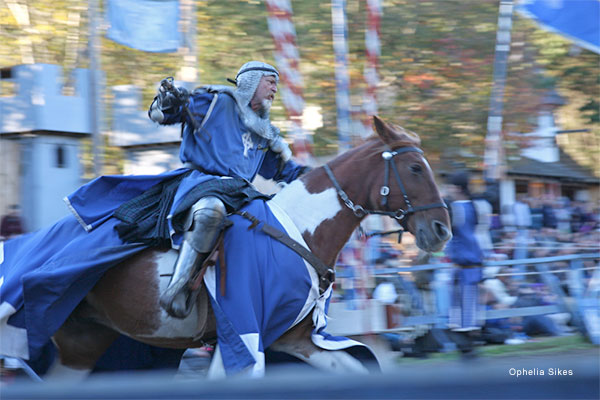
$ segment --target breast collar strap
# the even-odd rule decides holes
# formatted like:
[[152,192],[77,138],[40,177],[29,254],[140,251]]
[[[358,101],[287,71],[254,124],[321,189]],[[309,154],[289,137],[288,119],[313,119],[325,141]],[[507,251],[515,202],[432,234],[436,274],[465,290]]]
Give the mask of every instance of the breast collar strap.
[[[369,214],[386,215],[401,221],[409,215],[419,211],[423,211],[435,208],[447,208],[445,202],[413,207],[407,192],[396,166],[392,161],[394,156],[410,152],[416,152],[423,155],[423,150],[416,147],[401,147],[396,150],[390,150],[382,152],[382,157],[385,161],[385,166],[384,183],[380,190],[380,193],[382,197],[381,204],[386,211],[373,210],[367,209],[360,205],[357,205],[352,201],[341,187],[328,164],[323,166],[328,176],[332,182],[339,196],[347,207],[353,211],[354,215],[360,218],[364,217]],[[398,209],[394,211],[388,209],[388,197],[390,192],[389,181],[389,174],[390,168],[393,170],[395,178],[403,196],[406,205],[406,209]]]
[[261,231],[269,236],[285,245],[299,255],[310,264],[316,271],[319,278],[319,291],[322,295],[335,280],[335,272],[333,268],[328,266],[313,253],[291,237],[285,232],[258,219],[247,211],[237,211],[236,214],[250,221],[251,223],[247,230],[260,228]]

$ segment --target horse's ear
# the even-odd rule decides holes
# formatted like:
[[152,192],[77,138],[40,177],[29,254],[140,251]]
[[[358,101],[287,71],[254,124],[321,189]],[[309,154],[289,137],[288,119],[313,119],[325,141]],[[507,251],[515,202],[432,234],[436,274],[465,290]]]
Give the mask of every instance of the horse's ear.
[[393,140],[394,130],[384,121],[377,116],[373,116],[373,120],[377,134],[380,136],[383,141],[387,143]]
[[421,142],[419,136],[415,133],[404,128],[400,126],[395,125],[391,125],[376,116],[373,117],[375,127],[378,134],[383,141],[389,145],[396,142],[401,141],[407,144],[413,145],[420,146]]

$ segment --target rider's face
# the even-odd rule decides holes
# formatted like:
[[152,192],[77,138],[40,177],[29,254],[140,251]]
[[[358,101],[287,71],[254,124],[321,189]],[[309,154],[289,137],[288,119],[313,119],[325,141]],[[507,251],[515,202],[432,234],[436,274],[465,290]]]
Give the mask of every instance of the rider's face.
[[273,76],[263,76],[260,81],[258,86],[250,103],[252,109],[257,112],[265,111],[269,110],[274,99],[277,91],[277,79]]

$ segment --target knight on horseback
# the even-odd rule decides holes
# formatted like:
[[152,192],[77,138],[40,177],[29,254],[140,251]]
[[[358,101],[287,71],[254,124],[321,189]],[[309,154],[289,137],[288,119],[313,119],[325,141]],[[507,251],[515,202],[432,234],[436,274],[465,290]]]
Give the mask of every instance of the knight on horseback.
[[[292,152],[282,139],[278,129],[270,123],[270,108],[277,92],[279,73],[272,65],[251,60],[243,65],[232,82],[236,85],[235,89],[223,86],[204,86],[189,93],[183,88],[175,88],[170,81],[163,81],[148,111],[149,118],[160,124],[182,123],[182,142],[180,150],[180,157],[186,167],[203,178],[201,184],[187,191],[180,186],[178,193],[185,193],[182,204],[190,205],[180,222],[183,233],[179,248],[179,254],[170,283],[160,299],[161,306],[174,317],[183,318],[189,314],[195,298],[188,289],[190,279],[211,252],[223,227],[227,213],[240,209],[246,202],[262,195],[255,191],[250,183],[257,172],[266,178],[289,182],[298,177],[306,168],[291,160]],[[174,247],[178,246],[177,237],[172,237]],[[176,223],[176,217],[169,215],[172,220]]]

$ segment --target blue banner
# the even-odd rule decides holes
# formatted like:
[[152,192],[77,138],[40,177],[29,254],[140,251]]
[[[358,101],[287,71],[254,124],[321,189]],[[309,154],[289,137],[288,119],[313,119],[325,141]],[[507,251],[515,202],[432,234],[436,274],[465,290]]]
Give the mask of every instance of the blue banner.
[[543,28],[561,35],[571,40],[580,47],[587,49],[596,53],[600,53],[600,0],[526,0],[517,7],[517,11],[523,15],[534,20]]
[[179,12],[179,2],[175,0],[158,1],[154,0],[107,0],[106,19],[110,25],[106,36],[111,40],[132,48],[148,52],[174,52],[180,47],[181,35],[178,28]]

